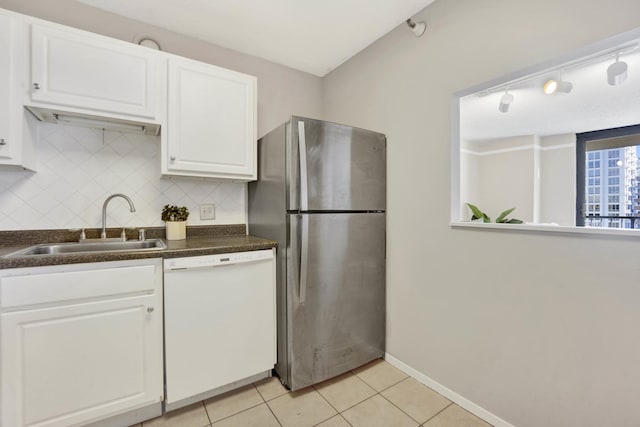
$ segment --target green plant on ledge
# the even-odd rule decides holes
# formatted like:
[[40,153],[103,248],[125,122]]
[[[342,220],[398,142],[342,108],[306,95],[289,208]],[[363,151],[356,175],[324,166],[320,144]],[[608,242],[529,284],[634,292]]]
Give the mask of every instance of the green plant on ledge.
[[185,206],[179,207],[175,205],[164,205],[161,216],[162,221],[167,222],[175,222],[186,221],[189,215],[188,208]]
[[[467,202],[466,205],[469,207],[473,214],[471,220],[474,221],[478,221],[482,220],[482,222],[487,223],[491,223],[491,218],[487,214],[483,212],[476,206]],[[507,216],[515,210],[515,208],[511,208],[504,211],[496,218],[495,223],[523,224],[523,221],[513,218],[508,220]]]

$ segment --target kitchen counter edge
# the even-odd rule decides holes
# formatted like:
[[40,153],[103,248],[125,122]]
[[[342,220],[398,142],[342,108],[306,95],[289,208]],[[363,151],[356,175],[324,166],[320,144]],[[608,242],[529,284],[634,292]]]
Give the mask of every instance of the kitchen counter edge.
[[25,248],[32,245],[15,245],[0,247],[0,270],[7,269],[58,265],[102,262],[156,258],[168,258],[187,257],[269,249],[276,247],[278,242],[272,240],[250,235],[227,235],[225,236],[205,236],[189,237],[184,240],[173,241],[163,239],[167,245],[167,249],[144,252],[138,251],[104,252],[77,254],[51,255],[34,255],[11,258],[1,258],[8,254]]

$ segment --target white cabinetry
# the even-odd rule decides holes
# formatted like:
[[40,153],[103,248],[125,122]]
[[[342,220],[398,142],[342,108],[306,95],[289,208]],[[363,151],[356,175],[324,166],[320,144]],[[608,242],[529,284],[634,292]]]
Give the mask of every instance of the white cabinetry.
[[34,106],[90,115],[141,120],[159,120],[161,89],[162,56],[158,52],[136,45],[86,32],[52,24],[42,24],[38,22],[31,24],[30,30],[31,42],[31,60],[30,105]]
[[165,317],[167,408],[172,409],[237,387],[242,380],[256,381],[256,376],[266,377],[270,373],[276,361],[275,302],[275,275],[274,250],[257,251],[164,260],[165,278]]
[[257,104],[256,97],[257,81],[255,77],[199,62],[173,56],[169,61],[168,86],[168,113],[166,127],[163,134],[161,161],[163,174],[231,179],[241,181],[256,180],[256,126]]
[[159,412],[163,394],[162,338],[162,262],[158,260],[129,261],[9,270],[0,272],[0,375],[2,379],[0,416],[2,426],[59,426],[80,425],[156,404]]
[[33,117],[24,113],[24,106],[42,121],[153,134],[161,127],[161,174],[166,175],[200,177],[247,182],[257,178],[257,81],[256,77],[139,46],[127,42],[64,26],[0,9],[0,94],[7,94],[0,98],[0,164],[33,168],[27,156],[33,152],[34,126],[26,122]]
[[23,81],[25,58],[22,46],[23,39],[21,29],[23,24],[20,16],[0,9],[0,165],[14,167],[34,168],[33,155],[33,141],[30,136],[35,127],[28,123],[22,106],[21,91]]

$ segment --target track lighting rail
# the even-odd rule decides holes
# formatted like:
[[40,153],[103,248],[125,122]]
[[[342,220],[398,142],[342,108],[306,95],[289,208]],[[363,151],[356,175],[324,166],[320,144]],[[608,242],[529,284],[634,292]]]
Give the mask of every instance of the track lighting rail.
[[483,97],[498,92],[502,92],[516,88],[532,81],[553,75],[555,73],[560,73],[583,66],[589,65],[597,62],[601,62],[632,53],[640,47],[640,43],[637,42],[619,47],[609,49],[589,55],[585,57],[570,61],[558,66],[551,67],[495,86],[490,87],[475,94],[479,97]]

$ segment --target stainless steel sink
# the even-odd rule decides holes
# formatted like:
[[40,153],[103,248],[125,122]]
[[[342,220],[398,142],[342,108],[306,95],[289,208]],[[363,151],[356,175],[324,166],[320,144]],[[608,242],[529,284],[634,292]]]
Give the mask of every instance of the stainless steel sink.
[[63,243],[51,243],[35,245],[19,251],[14,252],[4,256],[6,258],[29,256],[46,255],[81,254],[104,252],[109,253],[114,252],[133,251],[137,252],[142,251],[162,250],[168,247],[161,239],[148,239],[143,241],[131,240],[133,241],[126,241],[114,240],[116,241],[102,240]]

